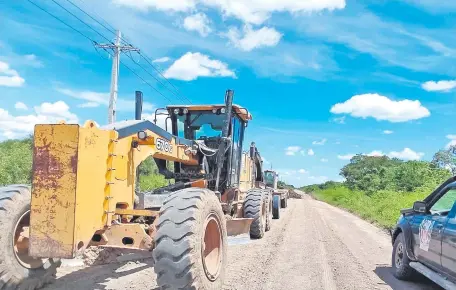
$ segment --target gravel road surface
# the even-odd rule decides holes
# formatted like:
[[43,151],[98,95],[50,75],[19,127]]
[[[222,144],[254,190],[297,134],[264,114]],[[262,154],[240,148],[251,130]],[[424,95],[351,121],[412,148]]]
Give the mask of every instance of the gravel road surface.
[[[247,244],[229,246],[227,275],[224,289],[246,289],[250,290],[265,289],[271,290],[280,289],[307,289],[311,290],[326,289],[391,289],[396,290],[441,289],[429,281],[425,280],[415,283],[409,283],[396,280],[391,273],[390,259],[392,248],[389,235],[372,225],[347,212],[305,196],[302,200],[290,200],[288,208],[282,211],[281,220],[274,220],[272,230],[261,240],[252,241]],[[88,268],[61,268],[57,281],[43,289],[132,289],[143,290],[156,288],[155,280],[156,276],[153,270],[153,262],[150,258],[144,260],[96,266]]]

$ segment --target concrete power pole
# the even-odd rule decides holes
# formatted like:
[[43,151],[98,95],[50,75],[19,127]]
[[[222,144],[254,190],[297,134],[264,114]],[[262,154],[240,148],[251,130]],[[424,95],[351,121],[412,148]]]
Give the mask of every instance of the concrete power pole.
[[118,78],[119,74],[120,54],[126,51],[140,51],[139,49],[129,45],[121,46],[121,32],[117,29],[116,34],[115,44],[96,44],[96,46],[100,48],[113,50],[111,81],[110,96],[108,112],[108,123],[111,124],[115,122],[116,118],[116,106],[118,90]]

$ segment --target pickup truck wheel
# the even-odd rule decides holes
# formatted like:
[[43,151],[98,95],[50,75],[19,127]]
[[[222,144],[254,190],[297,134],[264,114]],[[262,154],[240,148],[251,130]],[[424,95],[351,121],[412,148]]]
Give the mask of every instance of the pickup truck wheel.
[[28,255],[29,241],[30,211],[30,203],[31,197],[30,188],[25,185],[11,185],[4,187],[0,187],[0,234],[0,274],[0,289],[37,289],[48,283],[54,278],[58,266],[60,266],[60,260],[56,259],[45,259],[35,258]]
[[409,266],[410,260],[407,255],[406,250],[405,238],[403,233],[400,233],[396,238],[394,243],[392,255],[392,265],[393,273],[395,277],[401,280],[411,280],[416,274],[415,270]]

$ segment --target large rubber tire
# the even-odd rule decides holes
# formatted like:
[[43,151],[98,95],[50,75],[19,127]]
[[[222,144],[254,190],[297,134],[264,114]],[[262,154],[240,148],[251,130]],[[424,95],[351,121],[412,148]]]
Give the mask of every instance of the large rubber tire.
[[250,189],[247,193],[243,208],[244,214],[244,218],[252,218],[254,219],[251,225],[250,230],[250,237],[254,239],[259,239],[263,238],[265,232],[266,226],[267,217],[266,196],[262,189]]
[[0,279],[0,289],[37,289],[50,282],[54,279],[57,269],[61,263],[59,259],[46,259],[42,265],[38,264],[36,268],[32,269],[25,267],[19,260],[16,255],[13,245],[16,226],[22,217],[30,212],[31,191],[29,187],[25,185],[10,185],[12,186],[0,187]]
[[282,199],[281,200],[280,204],[281,208],[287,208],[288,200],[288,198],[286,197]]
[[280,207],[281,203],[280,196],[276,195],[274,195],[273,198],[272,210],[273,214],[273,218],[276,219],[280,219]]
[[267,216],[266,222],[265,231],[270,231],[272,226],[272,220],[273,216],[272,209],[272,200],[273,196],[272,191],[268,190],[265,190],[265,194],[267,198],[266,200]]
[[410,260],[407,255],[406,250],[406,246],[404,234],[400,233],[396,238],[393,246],[392,257],[392,267],[393,273],[395,277],[401,280],[411,280],[417,276],[417,272],[409,266]]
[[[163,289],[204,289],[215,290],[221,289],[225,273],[227,258],[227,234],[225,217],[220,203],[214,192],[206,189],[196,188],[187,188],[171,194],[165,200],[158,219],[156,237],[156,246],[152,253],[155,261],[154,270],[157,274],[157,284]],[[219,244],[218,251],[210,251],[215,254],[212,266],[205,262],[205,248],[215,244]],[[210,228],[213,234],[212,239],[206,239],[205,231]],[[206,269],[211,273],[209,275]]]

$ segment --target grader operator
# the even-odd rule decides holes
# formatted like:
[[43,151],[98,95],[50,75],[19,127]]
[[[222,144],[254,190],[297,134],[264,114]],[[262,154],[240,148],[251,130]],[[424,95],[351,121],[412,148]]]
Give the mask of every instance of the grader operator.
[[[137,102],[136,120],[124,121],[98,128],[93,121],[87,121],[84,126],[73,124],[56,124],[36,125],[34,132],[32,186],[12,185],[0,189],[0,289],[37,289],[54,277],[61,258],[72,258],[89,246],[97,246],[153,250],[158,285],[165,289],[221,289],[227,261],[227,235],[249,234],[253,238],[261,238],[271,225],[272,190],[266,189],[263,179],[261,156],[253,143],[248,152],[243,152],[244,131],[251,116],[246,109],[233,104],[233,91],[227,90],[224,105],[190,106],[168,106],[164,111],[171,124],[172,134],[149,121],[141,120],[141,102]],[[150,155],[154,158],[160,171],[166,178],[175,180],[174,184],[145,193],[137,191],[138,167]],[[173,162],[173,170],[168,169],[167,162]]]

